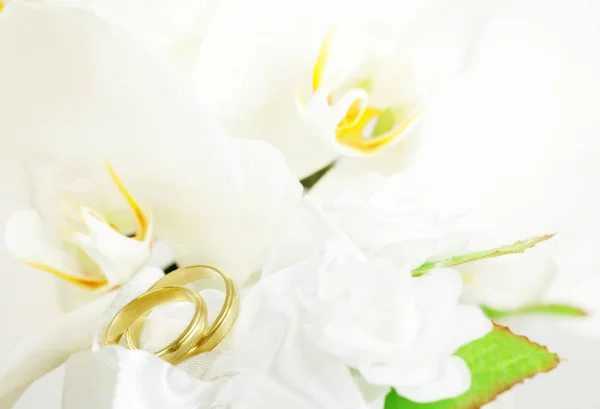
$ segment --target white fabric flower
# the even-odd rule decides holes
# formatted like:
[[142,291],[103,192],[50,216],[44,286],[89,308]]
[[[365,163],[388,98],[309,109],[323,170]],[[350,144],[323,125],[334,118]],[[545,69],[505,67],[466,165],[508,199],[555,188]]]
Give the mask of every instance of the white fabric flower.
[[345,187],[337,199],[325,202],[323,211],[307,202],[305,213],[301,213],[275,248],[272,258],[263,275],[269,278],[283,268],[295,270],[305,281],[305,285],[297,284],[299,294],[310,316],[307,327],[321,346],[358,371],[368,383],[395,387],[398,392],[416,401],[433,401],[459,395],[470,386],[470,374],[463,361],[452,355],[459,347],[483,336],[491,329],[491,325],[478,308],[460,305],[462,282],[460,275],[451,269],[433,271],[420,278],[413,278],[411,272],[427,260],[458,254],[465,248],[465,240],[450,234],[461,215],[453,213],[450,200],[445,213],[439,210],[439,198],[416,193],[427,186],[418,187],[401,174],[386,178],[372,173]]
[[290,266],[304,282],[298,285],[298,292],[310,316],[307,327],[316,340],[325,350],[338,357],[348,366],[357,370],[369,384],[394,387],[401,394],[415,401],[427,402],[453,397],[467,390],[470,385],[470,374],[464,362],[452,355],[459,347],[481,337],[491,330],[491,325],[478,308],[459,305],[462,281],[457,272],[447,269],[431,272],[421,278],[413,278],[409,266],[400,266],[392,260],[365,254],[349,240],[348,236],[325,221],[317,222],[317,230],[325,235],[325,248],[306,261]]

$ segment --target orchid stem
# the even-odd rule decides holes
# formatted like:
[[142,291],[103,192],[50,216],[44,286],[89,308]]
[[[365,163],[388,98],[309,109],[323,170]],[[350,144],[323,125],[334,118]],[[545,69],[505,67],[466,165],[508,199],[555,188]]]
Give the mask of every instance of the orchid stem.
[[312,174],[300,180],[300,182],[304,188],[305,193],[311,190],[321,179],[324,176],[332,169],[337,162],[337,158],[322,168],[318,170]]

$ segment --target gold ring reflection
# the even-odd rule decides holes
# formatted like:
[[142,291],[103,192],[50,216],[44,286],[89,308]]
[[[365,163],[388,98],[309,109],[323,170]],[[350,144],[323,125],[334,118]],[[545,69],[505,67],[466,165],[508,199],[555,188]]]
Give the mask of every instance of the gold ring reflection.
[[187,301],[193,303],[195,309],[194,314],[189,324],[179,337],[155,354],[166,361],[172,363],[180,361],[201,339],[205,331],[207,312],[204,300],[198,293],[182,286],[167,286],[159,288],[152,289],[133,300],[120,310],[108,325],[105,336],[105,345],[117,344],[125,332],[142,317],[157,307],[175,302]]

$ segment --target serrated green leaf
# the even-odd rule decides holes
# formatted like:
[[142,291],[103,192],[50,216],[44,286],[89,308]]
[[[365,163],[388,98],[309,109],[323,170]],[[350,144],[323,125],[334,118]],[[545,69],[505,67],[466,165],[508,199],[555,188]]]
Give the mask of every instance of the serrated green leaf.
[[505,310],[495,309],[484,305],[480,306],[488,318],[496,320],[505,318],[511,316],[522,314],[541,314],[568,317],[584,317],[588,315],[583,309],[565,304],[543,304],[539,305],[533,305],[511,310]]
[[521,240],[509,245],[505,245],[498,247],[481,251],[465,254],[438,261],[429,262],[425,263],[413,271],[413,276],[420,276],[431,270],[436,268],[457,266],[462,264],[511,254],[521,253],[541,242],[552,238],[555,234],[551,234],[547,235],[539,236],[526,240]]
[[461,357],[467,364],[471,372],[472,380],[470,389],[465,393],[455,398],[429,403],[417,403],[399,396],[393,390],[386,398],[384,409],[476,409],[491,401],[499,394],[509,389],[516,384],[539,373],[549,371],[556,367],[559,362],[559,357],[549,351],[544,347],[529,340],[525,337],[514,334],[508,328],[495,324],[493,331],[484,337],[460,348],[455,355]]

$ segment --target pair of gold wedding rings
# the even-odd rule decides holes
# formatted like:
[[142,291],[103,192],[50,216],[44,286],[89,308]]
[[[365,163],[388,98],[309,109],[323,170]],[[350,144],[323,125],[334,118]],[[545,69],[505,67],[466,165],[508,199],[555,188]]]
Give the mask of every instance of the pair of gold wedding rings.
[[[152,310],[163,305],[178,302],[191,302],[194,306],[194,314],[189,324],[181,334],[171,343],[154,354],[173,365],[201,353],[213,350],[224,338],[232,327],[237,317],[239,309],[239,298],[237,289],[232,279],[214,267],[206,265],[200,265],[181,268],[166,275],[152,286],[149,290],[132,301],[120,310],[108,325],[105,335],[105,345],[118,344],[125,334],[127,346],[131,349],[140,349],[140,337],[145,319]],[[220,312],[211,325],[207,327],[207,306],[201,295],[196,291],[185,286],[193,283],[198,289],[211,289],[220,290],[225,293],[225,299]]]

